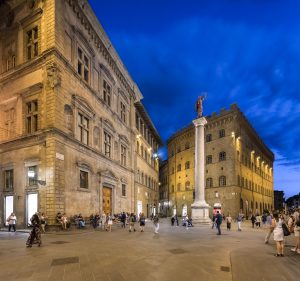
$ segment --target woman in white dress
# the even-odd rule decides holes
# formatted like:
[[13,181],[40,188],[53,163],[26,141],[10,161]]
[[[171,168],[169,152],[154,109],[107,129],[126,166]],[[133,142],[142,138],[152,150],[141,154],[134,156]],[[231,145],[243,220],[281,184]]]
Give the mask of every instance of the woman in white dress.
[[279,216],[278,213],[274,213],[273,216],[272,222],[272,226],[274,229],[273,233],[274,237],[274,241],[276,242],[276,246],[277,252],[275,255],[277,257],[283,257],[284,255],[284,236],[282,227],[283,221]]

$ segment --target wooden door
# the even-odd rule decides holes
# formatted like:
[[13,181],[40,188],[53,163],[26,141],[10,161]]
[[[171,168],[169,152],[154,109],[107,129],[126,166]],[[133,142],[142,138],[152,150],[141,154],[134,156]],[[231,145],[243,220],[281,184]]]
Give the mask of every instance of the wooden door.
[[103,206],[103,212],[106,214],[112,214],[112,190],[111,188],[103,187],[102,190]]

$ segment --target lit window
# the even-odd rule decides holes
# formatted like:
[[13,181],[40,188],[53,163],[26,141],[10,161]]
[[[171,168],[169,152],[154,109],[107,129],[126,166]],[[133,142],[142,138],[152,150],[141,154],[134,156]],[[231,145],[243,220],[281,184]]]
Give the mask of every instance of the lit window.
[[80,113],[78,113],[78,120],[79,136],[79,140],[83,143],[87,145],[88,145],[89,139],[89,119]]
[[26,130],[28,134],[36,132],[38,129],[38,104],[37,100],[35,100],[28,102],[26,105]]
[[78,58],[77,71],[80,76],[88,83],[89,81],[89,67],[90,69],[89,63],[90,65],[88,57],[83,51],[81,48],[78,48]]
[[105,103],[109,106],[111,106],[111,88],[108,83],[104,80],[103,81],[103,99]]
[[191,189],[190,188],[190,181],[187,181],[185,184],[186,191],[187,190]]
[[111,136],[106,132],[104,132],[104,148],[105,156],[112,158],[111,157]]
[[80,170],[80,188],[88,189],[88,172]]
[[27,31],[26,36],[26,47],[27,51],[26,55],[28,61],[29,60],[37,56],[38,56],[39,50],[38,52],[39,47],[38,38],[38,28],[37,26]]
[[38,173],[37,166],[30,166],[32,167],[28,167],[28,175],[27,173],[28,179],[28,185],[31,186],[35,186],[37,185]]

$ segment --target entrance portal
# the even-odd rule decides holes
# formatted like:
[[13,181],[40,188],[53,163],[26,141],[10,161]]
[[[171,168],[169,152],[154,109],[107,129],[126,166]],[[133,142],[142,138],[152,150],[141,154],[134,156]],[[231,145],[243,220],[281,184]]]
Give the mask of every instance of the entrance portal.
[[102,189],[103,207],[103,212],[106,214],[112,214],[112,202],[111,204],[112,198],[112,189],[107,187],[103,187]]
[[13,201],[14,197],[12,196],[5,196],[5,203],[4,201],[5,205],[4,204],[5,208],[5,212],[4,210],[5,216],[5,224],[7,227],[8,223],[7,221],[6,221],[9,216],[10,216],[13,211]]
[[28,225],[31,225],[31,221],[30,220],[33,215],[38,211],[38,194],[36,193],[34,194],[28,194],[27,197],[27,221]]

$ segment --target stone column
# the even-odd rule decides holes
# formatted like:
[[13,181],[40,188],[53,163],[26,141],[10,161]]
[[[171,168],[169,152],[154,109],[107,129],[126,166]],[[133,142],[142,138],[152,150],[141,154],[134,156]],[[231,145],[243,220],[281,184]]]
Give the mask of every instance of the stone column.
[[204,127],[207,123],[207,121],[204,117],[200,117],[200,118],[193,120],[195,127],[195,198],[194,202],[191,206],[193,223],[195,225],[210,224],[211,222],[209,215],[209,206],[205,200],[205,155],[204,132]]

